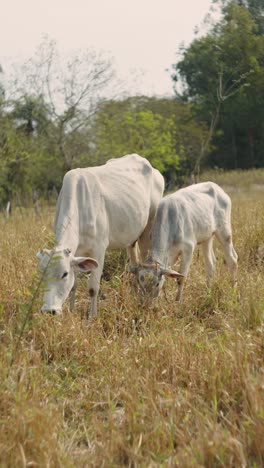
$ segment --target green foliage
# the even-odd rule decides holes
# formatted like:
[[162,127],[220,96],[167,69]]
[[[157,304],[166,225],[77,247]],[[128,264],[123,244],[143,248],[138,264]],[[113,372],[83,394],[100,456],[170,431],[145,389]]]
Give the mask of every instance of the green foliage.
[[[223,95],[219,123],[219,132],[214,134],[213,145],[217,148],[210,160],[206,160],[207,164],[216,164],[223,167],[235,168],[239,167],[243,168],[255,166],[260,167],[264,164],[263,153],[264,140],[263,135],[264,104],[263,100],[264,72],[264,36],[260,33],[259,24],[251,13],[252,9],[248,7],[249,2],[243,6],[247,2],[239,2],[232,1],[223,7],[223,17],[206,36],[194,40],[188,48],[182,51],[182,59],[174,66],[175,72],[173,76],[175,83],[181,78],[185,84],[184,97],[194,103],[198,118],[203,119],[210,125],[214,113],[219,105],[219,98]],[[219,78],[220,74],[222,79],[221,89],[219,91]]]
[[44,38],[33,57],[19,67],[14,78],[8,80],[5,94],[0,82],[0,162],[2,170],[0,176],[0,204],[4,204],[8,200],[18,198],[24,203],[32,190],[36,190],[45,196],[54,187],[59,191],[64,173],[68,170],[79,165],[80,160],[86,165],[90,165],[89,128],[89,121],[101,91],[112,78],[112,65],[105,57],[92,51],[85,51],[67,59],[61,60],[54,41]]
[[161,171],[168,182],[174,184],[185,171],[191,172],[193,151],[199,149],[204,133],[204,127],[193,119],[191,106],[176,99],[159,99],[143,97],[139,98],[131,98],[121,101],[110,101],[101,103],[96,114],[92,130],[94,136],[95,160],[98,165],[111,157],[116,157],[136,152],[148,159],[154,167]]
[[0,203],[4,203],[13,198],[24,202],[30,192],[34,187],[44,193],[56,185],[59,189],[62,171],[59,164],[60,161],[54,157],[54,147],[48,137],[52,125],[49,121],[42,127],[37,125],[36,130],[33,125],[34,120],[32,116],[22,114],[22,108],[16,108],[13,113],[0,115],[0,160],[1,164],[0,181]]
[[222,4],[223,9],[224,13],[228,7],[231,3],[237,4],[242,7],[243,7],[249,11],[254,20],[258,27],[258,33],[263,35],[264,31],[264,7],[263,0],[235,0],[237,1],[231,0],[214,0],[215,3],[219,3]]
[[133,112],[128,111],[117,114],[116,119],[110,117],[106,114],[98,115],[96,122],[96,159],[113,157],[135,152],[145,157],[158,169],[162,172],[168,171],[175,172],[179,169],[179,157],[174,150],[175,126],[173,120],[169,118],[165,119],[158,114],[154,114],[150,109],[145,111]]

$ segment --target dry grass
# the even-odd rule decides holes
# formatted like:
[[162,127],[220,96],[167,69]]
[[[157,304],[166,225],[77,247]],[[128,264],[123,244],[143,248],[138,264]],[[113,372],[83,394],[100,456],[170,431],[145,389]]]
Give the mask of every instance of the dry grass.
[[221,252],[217,249],[218,265],[216,279],[211,292],[206,289],[203,263],[200,254],[196,252],[182,305],[175,304],[175,282],[166,282],[165,292],[154,310],[141,310],[130,292],[129,274],[123,271],[123,256],[110,254],[102,287],[105,298],[100,303],[99,318],[89,326],[86,321],[87,296],[85,278],[80,279],[76,311],[71,315],[67,308],[61,318],[39,314],[38,297],[30,306],[37,284],[35,254],[50,238],[51,213],[37,221],[32,213],[15,213],[7,223],[2,220],[0,246],[1,263],[0,292],[0,467],[74,467],[112,467],[117,466],[170,467],[261,467],[264,463],[264,365],[263,361],[264,259],[264,192],[251,190],[232,193],[234,244],[239,256],[239,274],[237,291],[232,289]]
[[201,175],[201,181],[205,181],[209,180],[213,181],[217,183],[225,189],[232,192],[235,191],[249,191],[253,190],[257,191],[259,190],[263,192],[264,188],[264,169],[237,170],[228,171],[217,169],[213,170],[208,170]]

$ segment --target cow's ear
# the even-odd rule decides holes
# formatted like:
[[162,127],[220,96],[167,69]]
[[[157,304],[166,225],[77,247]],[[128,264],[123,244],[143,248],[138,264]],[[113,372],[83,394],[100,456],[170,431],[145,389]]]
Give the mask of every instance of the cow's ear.
[[95,259],[87,257],[74,257],[71,263],[78,271],[87,272],[89,272],[98,267],[98,263]]
[[174,270],[162,268],[161,271],[162,275],[165,275],[166,277],[175,279],[180,278],[185,276],[179,273]]

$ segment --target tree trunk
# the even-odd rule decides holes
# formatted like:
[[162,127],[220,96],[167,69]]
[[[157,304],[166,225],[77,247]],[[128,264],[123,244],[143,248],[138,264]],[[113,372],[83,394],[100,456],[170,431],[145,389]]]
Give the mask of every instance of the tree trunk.
[[6,217],[8,220],[11,213],[11,201],[10,199],[7,203],[6,210]]
[[37,216],[38,217],[40,217],[40,213],[38,201],[38,195],[36,189],[32,189],[32,197],[34,209]]
[[237,169],[238,167],[238,158],[237,156],[238,154],[236,142],[236,138],[234,130],[232,128],[232,149],[234,164],[234,169]]

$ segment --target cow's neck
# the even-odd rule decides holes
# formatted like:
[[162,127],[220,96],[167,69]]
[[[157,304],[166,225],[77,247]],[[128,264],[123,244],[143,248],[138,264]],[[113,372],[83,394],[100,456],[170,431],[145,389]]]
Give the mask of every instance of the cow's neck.
[[156,223],[153,228],[152,235],[151,249],[150,256],[152,262],[157,263],[164,267],[165,267],[170,263],[171,259],[169,257],[170,247],[170,240],[168,231],[163,227],[167,225],[165,223],[159,224],[161,223]]
[[151,251],[149,258],[148,257],[147,263],[156,264],[157,264],[163,267],[166,267],[168,263],[168,260],[167,255],[163,254],[159,249],[155,249]]
[[168,253],[165,242],[164,244],[164,239],[163,239],[158,235],[154,235],[154,233],[153,232],[152,243],[152,247],[148,258],[148,262],[155,263],[156,263],[164,267],[168,264]]
[[62,250],[66,248],[70,249],[73,254],[75,254],[78,248],[78,237],[69,229],[68,231],[63,234],[59,233],[56,237],[56,249],[58,250]]
[[70,203],[66,206],[62,206],[62,203],[56,217],[55,233],[56,239],[56,248],[61,250],[62,249],[69,248],[74,255],[78,249],[79,241],[79,222],[78,213],[75,206]]

